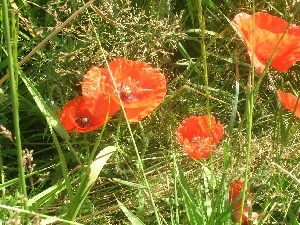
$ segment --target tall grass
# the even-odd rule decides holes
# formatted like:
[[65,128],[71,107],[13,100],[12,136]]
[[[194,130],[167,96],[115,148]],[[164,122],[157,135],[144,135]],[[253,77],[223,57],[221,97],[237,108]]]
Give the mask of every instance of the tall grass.
[[[2,98],[0,102],[0,123],[2,127],[0,139],[1,205],[0,218],[4,223],[29,224],[89,224],[241,224],[242,218],[237,223],[233,217],[233,206],[229,200],[229,187],[232,180],[242,179],[246,183],[241,196],[242,200],[249,199],[247,188],[252,192],[252,205],[249,212],[259,212],[258,224],[298,224],[300,207],[299,178],[299,121],[291,114],[281,108],[276,96],[276,89],[298,90],[299,77],[297,63],[288,72],[283,74],[269,68],[263,75],[257,75],[245,49],[244,44],[231,25],[231,20],[238,12],[245,11],[251,13],[264,10],[294,23],[298,23],[299,17],[288,3],[275,1],[212,1],[208,0],[168,1],[124,1],[52,2],[46,5],[41,1],[13,3],[2,0],[0,66]],[[82,77],[92,65],[103,67],[111,60],[120,57],[144,61],[161,70],[166,76],[168,83],[168,92],[163,103],[148,117],[139,123],[130,123],[124,119],[121,112],[116,115],[97,131],[81,134],[67,133],[59,121],[59,113],[67,101],[81,94]],[[180,121],[192,115],[212,115],[222,122],[226,130],[223,140],[209,158],[197,161],[188,157],[175,140],[174,133]],[[24,149],[33,150],[33,171],[24,162]],[[12,17],[7,15],[12,9],[18,9]],[[13,143],[9,139],[9,131],[12,131]]]
[[[17,18],[15,15],[15,11],[10,11],[10,16],[11,20],[9,22],[9,10],[8,5],[6,0],[2,0],[2,4],[3,18],[5,35],[7,48],[8,65],[8,69],[10,76],[10,86],[12,102],[13,121],[15,133],[14,136],[16,148],[18,166],[19,172],[18,177],[19,175],[19,190],[22,201],[22,207],[26,210],[28,209],[27,202],[27,194],[26,183],[24,174],[23,159],[23,152],[21,138],[20,126],[19,122],[18,91],[18,75],[17,52],[17,43],[18,33]],[[27,215],[23,220],[29,222]]]

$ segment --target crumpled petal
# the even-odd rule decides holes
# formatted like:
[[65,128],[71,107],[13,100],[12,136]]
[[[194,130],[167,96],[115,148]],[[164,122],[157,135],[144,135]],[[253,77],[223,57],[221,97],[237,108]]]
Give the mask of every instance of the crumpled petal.
[[247,198],[244,203],[243,209],[241,209],[242,203],[242,198],[241,194],[244,186],[244,182],[241,180],[234,180],[230,185],[229,196],[229,200],[230,204],[235,204],[233,205],[234,213],[234,218],[236,222],[240,221],[241,212],[242,214],[242,225],[250,225],[252,221],[252,225],[256,225],[258,221],[259,215],[257,212],[252,212],[251,217],[250,219],[249,211],[247,203],[248,200],[248,204],[252,204],[252,197],[249,189],[246,190]]
[[[242,198],[241,194],[244,186],[244,182],[241,180],[235,180],[230,184],[229,199],[230,203],[234,203],[234,204],[233,208],[235,212],[234,215],[235,220],[237,223],[240,219],[241,212],[243,213],[242,218],[242,224],[248,224],[248,207],[246,202],[246,198],[244,204],[243,209],[241,209],[242,202]],[[250,195],[250,191],[248,189],[247,191],[247,195]]]
[[[90,113],[99,117],[103,117],[107,114],[112,115],[116,113],[120,108],[120,104],[117,102],[107,94],[107,84],[110,79],[106,72],[106,68],[99,68],[95,66],[92,66],[89,71],[88,70],[83,79],[82,89],[82,93],[86,103],[85,103],[87,108],[90,112]],[[109,83],[110,86],[114,84]]]
[[[270,66],[281,72],[285,72],[296,62],[300,60],[300,27],[293,24],[289,24],[284,20],[275,16],[262,12],[258,12],[252,15],[249,15],[245,13],[240,13],[236,15],[232,21],[233,24],[242,36],[253,64],[256,69],[260,73],[262,73],[267,63],[270,59],[277,45],[279,45],[272,62]],[[283,40],[280,40],[284,34]]]

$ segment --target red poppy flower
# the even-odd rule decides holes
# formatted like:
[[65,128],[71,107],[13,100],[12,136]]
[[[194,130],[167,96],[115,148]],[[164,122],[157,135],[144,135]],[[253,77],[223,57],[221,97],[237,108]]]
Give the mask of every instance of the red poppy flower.
[[[96,99],[104,93],[112,98],[114,102],[119,102],[118,93],[123,104],[127,118],[131,122],[135,122],[140,121],[151,113],[162,101],[166,93],[166,80],[163,74],[146,63],[138,61],[127,60],[123,58],[121,58],[114,61],[110,62],[108,68],[103,68],[99,70],[99,74],[100,78],[95,79],[93,76],[91,79],[91,74],[87,73],[84,79],[84,87],[86,80],[91,82],[85,86],[95,86],[92,88],[83,88],[83,95],[86,97],[91,97]],[[114,80],[112,80],[110,73],[112,74]],[[116,90],[115,88],[114,81],[116,85]],[[91,81],[94,80],[94,83]]]
[[[234,204],[233,208],[235,212],[234,217],[236,222],[239,222],[241,214],[242,212],[242,225],[246,225],[251,224],[250,219],[248,213],[249,210],[246,201],[244,204],[243,209],[241,209],[242,202],[242,198],[241,194],[244,186],[244,182],[240,180],[234,180],[230,185],[229,200],[231,204],[234,203]],[[251,216],[252,224],[257,224],[258,213],[254,212],[253,211]],[[251,194],[249,190],[246,190],[247,196],[250,200],[249,200],[251,203],[252,199]]]
[[209,124],[209,117],[205,116],[193,116],[186,119],[181,122],[175,134],[178,141],[189,156],[197,160],[209,157],[211,153],[215,148],[217,144],[221,139],[223,137],[224,131],[222,124],[220,122],[216,122],[215,118],[212,115],[210,118],[210,127]]
[[77,97],[67,102],[65,106],[64,105],[60,119],[60,120],[65,129],[70,132],[85,132],[99,129],[106,121],[108,115],[108,119],[111,115],[108,111],[109,109],[108,105],[109,107],[108,101],[103,101],[99,103],[102,107],[102,111],[96,115],[95,114],[91,114],[89,110],[87,109],[86,102],[83,97]]
[[[240,13],[235,16],[232,22],[242,36],[248,50],[250,57],[253,62],[254,66],[259,73],[262,73],[268,61],[271,57],[277,45],[278,47],[270,66],[281,72],[287,71],[292,65],[294,63],[300,60],[300,27],[293,24],[289,24],[284,20],[263,12],[258,12],[252,15],[249,15],[245,13]],[[283,40],[280,40],[284,34]]]
[[290,93],[284,92],[280,90],[277,90],[277,93],[282,106],[283,107],[288,110],[292,112],[293,112],[296,117],[300,118],[300,99],[294,95]]

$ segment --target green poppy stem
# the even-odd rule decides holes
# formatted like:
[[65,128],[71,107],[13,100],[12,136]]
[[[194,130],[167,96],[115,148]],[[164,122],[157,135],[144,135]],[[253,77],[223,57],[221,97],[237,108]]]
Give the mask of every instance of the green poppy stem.
[[[126,113],[125,111],[123,102],[121,101],[121,97],[119,93],[117,92],[118,98],[120,102],[121,108],[122,111],[125,118],[126,124],[129,131],[130,137],[132,141],[133,146],[136,153],[138,164],[137,168],[141,173],[143,181],[146,187],[147,193],[149,196],[150,201],[153,209],[157,224],[160,225],[162,225],[162,221],[159,215],[158,208],[155,203],[153,195],[151,191],[151,189],[145,173],[145,172],[142,159],[140,154],[135,140],[133,134],[129,121],[127,119]],[[117,86],[112,75],[112,73],[110,69],[107,61],[106,60],[106,64],[109,69],[109,71],[111,78],[113,82],[114,88],[117,90]]]
[[[254,76],[255,78],[255,72],[254,63],[252,63],[251,68],[251,73],[249,73],[246,89],[246,144],[246,166],[244,174],[244,184],[242,194],[242,202],[240,210],[241,214],[240,212],[239,224],[242,224],[243,218],[243,211],[245,204],[248,182],[248,177],[250,161],[251,147],[252,134],[253,122],[253,111],[256,95],[257,93],[254,91],[259,89],[260,84],[259,82],[255,88]],[[255,13],[255,6],[253,2],[253,10]],[[253,57],[251,61],[253,62]],[[248,216],[251,218],[251,215]],[[253,45],[256,43],[252,43]]]
[[[205,39],[205,33],[206,29],[205,24],[205,19],[203,14],[202,1],[203,0],[199,0],[198,3],[198,11],[199,11],[198,15],[200,30],[201,30],[200,35],[200,45],[202,58],[203,64],[203,70],[205,85],[206,105],[206,110],[208,118],[208,123],[210,132],[212,132],[211,118],[210,101],[210,94],[208,76],[208,68],[207,57]],[[214,161],[211,153],[210,156],[209,160],[210,164],[210,170],[214,171]],[[212,196],[210,197],[214,198],[215,194],[214,188],[212,188]],[[211,174],[211,178],[213,181],[214,177],[214,173],[212,172]],[[213,150],[210,144],[210,154]],[[211,134],[210,136],[210,142],[211,144]]]

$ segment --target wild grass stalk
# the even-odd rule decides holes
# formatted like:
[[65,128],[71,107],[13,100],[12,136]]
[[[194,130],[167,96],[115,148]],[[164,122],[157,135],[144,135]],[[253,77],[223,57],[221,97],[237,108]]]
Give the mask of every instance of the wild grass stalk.
[[[211,119],[210,93],[209,89],[209,85],[208,76],[209,78],[208,69],[207,52],[205,39],[206,35],[205,19],[204,15],[203,8],[202,9],[203,4],[202,0],[198,0],[197,2],[199,24],[200,32],[199,31],[200,38],[199,36],[200,42],[201,56],[203,68],[203,72],[205,88],[206,100],[206,112],[209,119],[208,122],[208,126],[210,131],[212,130]],[[205,200],[206,204],[205,208],[206,210],[205,214],[206,218],[203,222],[210,221],[212,217],[215,217],[212,213],[212,208],[214,204],[213,201],[217,200],[216,199],[215,192],[216,184],[214,184],[214,166],[215,168],[213,157],[211,153],[211,157],[209,157],[210,165],[210,173],[207,178],[209,185],[204,185],[205,195]],[[213,153],[212,148],[210,145],[210,152]],[[209,137],[209,138],[211,142],[212,137]],[[203,170],[205,170],[205,167],[203,167]],[[206,180],[206,178],[203,179]]]
[[[41,217],[47,219],[49,219],[49,221],[55,221],[60,222],[65,224],[78,225],[84,225],[81,223],[79,223],[62,219],[56,217],[40,214],[42,213],[36,213],[28,210],[17,208],[19,207],[13,207],[5,205],[0,204],[0,208],[7,210],[11,210],[15,212],[22,213],[26,214],[24,215],[29,215],[29,214],[33,216]],[[26,224],[30,224],[30,222],[28,220]]]
[[[241,196],[242,201],[241,205],[240,210],[239,224],[242,224],[243,220],[243,210],[245,205],[245,201],[247,197],[248,181],[250,163],[252,137],[253,119],[254,100],[255,96],[254,87],[256,86],[255,83],[255,68],[253,63],[251,65],[251,70],[249,73],[246,88],[246,110],[245,114],[246,120],[246,147],[245,145],[246,152],[246,156],[245,169],[243,177],[244,181],[244,185],[241,193],[242,197]],[[253,1],[252,8],[253,12],[255,12],[255,1]],[[254,33],[250,34],[254,36]],[[252,62],[253,62],[253,58],[252,57]],[[253,40],[255,40],[254,37]],[[256,43],[251,43],[254,44]]]
[[[246,157],[245,170],[243,178],[244,180],[244,184],[242,194],[242,200],[241,209],[243,209],[245,205],[247,187],[248,183],[248,179],[249,172],[251,151],[252,135],[253,117],[254,97],[253,91],[254,83],[254,78],[255,74],[254,67],[253,65],[252,68],[251,73],[249,73],[247,85],[246,90],[246,115],[245,113],[246,119]],[[240,216],[239,223],[242,224],[242,221],[243,213],[240,213]]]
[[[5,183],[4,169],[2,156],[0,154],[0,174],[1,184]],[[2,187],[1,190],[1,198],[4,202],[5,196],[5,187]]]
[[[2,0],[2,8],[4,20],[4,25],[6,41],[7,46],[8,64],[8,69],[10,76],[10,85],[12,101],[12,105],[14,126],[14,133],[16,148],[18,164],[19,178],[19,184],[20,192],[24,197],[25,200],[21,202],[24,210],[28,210],[27,201],[27,193],[26,182],[24,172],[23,155],[23,151],[22,147],[20,127],[19,120],[19,114],[18,91],[18,70],[17,55],[16,46],[18,41],[17,38],[18,28],[16,23],[15,12],[12,10],[10,16],[11,20],[9,20],[9,8],[6,0]],[[29,223],[29,217],[25,215],[25,220]],[[10,21],[13,22],[10,27]],[[14,34],[11,38],[11,33]]]

